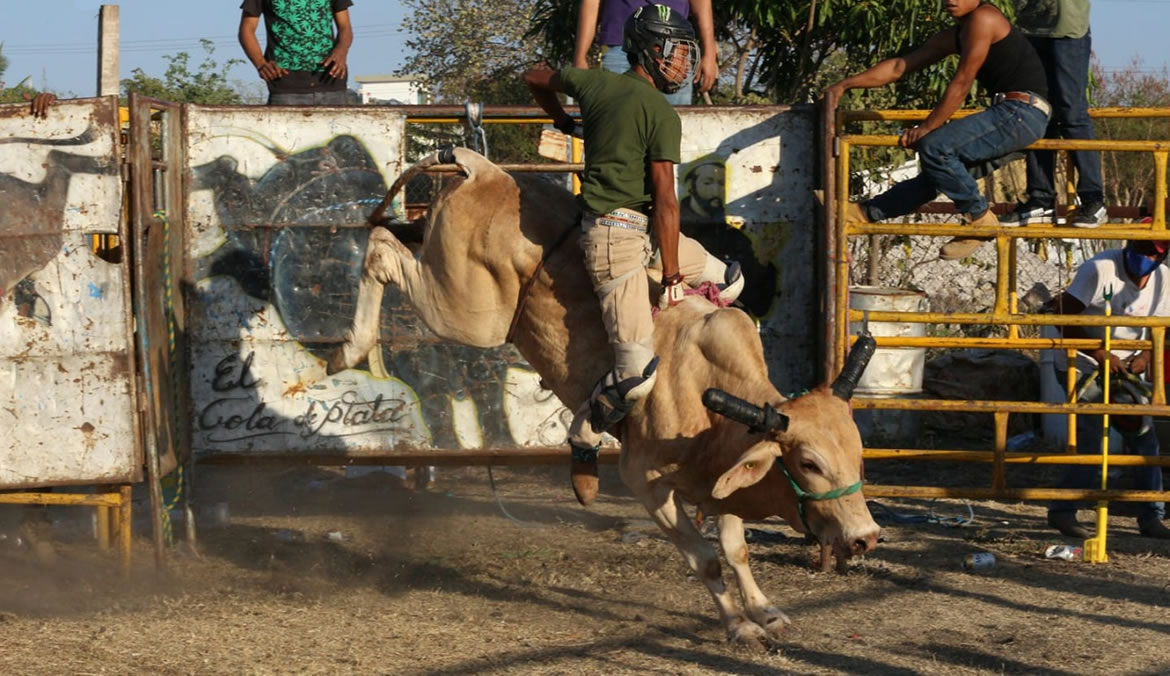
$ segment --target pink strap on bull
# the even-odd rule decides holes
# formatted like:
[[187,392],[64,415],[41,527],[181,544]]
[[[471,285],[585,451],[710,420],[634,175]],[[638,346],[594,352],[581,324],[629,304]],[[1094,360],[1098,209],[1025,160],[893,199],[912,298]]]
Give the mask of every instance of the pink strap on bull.
[[[693,296],[698,295],[703,297],[710,302],[720,308],[728,307],[731,303],[723,300],[720,296],[721,291],[715,283],[709,281],[705,281],[695,288],[687,287],[684,291],[684,296]],[[660,308],[656,305],[652,305],[651,309],[652,317],[656,318]]]

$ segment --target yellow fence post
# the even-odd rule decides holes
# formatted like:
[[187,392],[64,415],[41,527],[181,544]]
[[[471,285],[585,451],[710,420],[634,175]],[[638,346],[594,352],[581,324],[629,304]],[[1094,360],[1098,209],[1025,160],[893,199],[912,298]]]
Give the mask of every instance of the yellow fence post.
[[[1096,515],[1097,531],[1095,537],[1085,540],[1083,550],[1084,560],[1095,563],[1104,563],[1108,561],[1106,547],[1108,520],[1108,503],[1105,499],[1097,502]],[[1110,326],[1104,326],[1104,340],[1105,362],[1099,365],[1103,378],[1103,403],[1109,404],[1111,373],[1110,366],[1111,330]],[[1107,411],[1102,417],[1101,464],[1101,476],[1100,487],[1103,491],[1107,489],[1108,475],[1109,429],[1109,415]],[[1111,317],[1112,286],[1105,293],[1105,317]]]

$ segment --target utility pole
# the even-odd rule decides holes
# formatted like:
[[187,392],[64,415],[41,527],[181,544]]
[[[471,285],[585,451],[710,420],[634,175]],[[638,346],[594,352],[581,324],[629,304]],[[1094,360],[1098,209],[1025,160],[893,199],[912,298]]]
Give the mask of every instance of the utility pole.
[[119,61],[120,43],[120,28],[119,5],[101,5],[99,14],[97,95],[101,96],[118,95],[120,87],[120,65]]

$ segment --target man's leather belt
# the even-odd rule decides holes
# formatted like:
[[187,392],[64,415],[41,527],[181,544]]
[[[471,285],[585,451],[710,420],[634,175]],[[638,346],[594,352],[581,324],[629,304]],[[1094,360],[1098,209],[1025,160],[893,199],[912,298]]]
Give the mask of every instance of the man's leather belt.
[[1027,91],[1010,91],[996,93],[993,98],[993,104],[997,104],[1007,100],[1012,100],[1027,103],[1037,108],[1049,116],[1051,115],[1051,106],[1044,98]]
[[615,227],[643,232],[648,232],[649,217],[636,211],[625,209],[618,209],[604,215],[598,215],[590,214],[593,218],[594,223],[600,226]]

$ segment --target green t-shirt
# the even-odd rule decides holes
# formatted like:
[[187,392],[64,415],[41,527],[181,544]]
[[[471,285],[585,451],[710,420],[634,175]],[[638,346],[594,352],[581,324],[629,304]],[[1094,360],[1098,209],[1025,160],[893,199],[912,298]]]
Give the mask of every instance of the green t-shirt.
[[1090,26],[1090,0],[1016,0],[1017,11],[1015,24],[1027,35],[1036,37],[1055,38],[1080,38],[1088,33]]
[[580,106],[585,140],[585,167],[581,183],[580,201],[585,209],[602,215],[618,208],[630,208],[645,212],[652,199],[649,161],[657,160],[680,163],[681,123],[678,114],[662,94],[653,85],[631,71],[619,75],[602,69],[582,69],[567,67],[559,71],[564,91],[575,99]]

